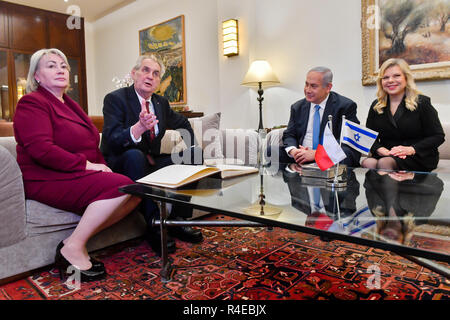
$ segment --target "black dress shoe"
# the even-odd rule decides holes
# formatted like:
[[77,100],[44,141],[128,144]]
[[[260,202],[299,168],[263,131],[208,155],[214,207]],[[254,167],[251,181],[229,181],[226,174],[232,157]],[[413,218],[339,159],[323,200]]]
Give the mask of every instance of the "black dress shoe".
[[[107,274],[105,270],[96,270],[93,265],[89,270],[83,270],[79,269],[72,265],[76,272],[80,274],[80,282],[87,282],[100,280],[105,278]],[[68,272],[68,268],[71,264],[61,253],[61,249],[56,250],[55,259],[55,265],[59,272],[60,279],[62,280],[72,274]]]
[[105,266],[104,266],[103,262],[100,261],[94,258],[90,257],[90,261],[91,261],[93,267],[97,270],[105,270]]
[[[158,256],[161,256],[161,236],[160,229],[158,228],[148,228],[145,237],[146,240]],[[176,251],[176,247],[175,240],[171,238],[169,234],[167,234],[167,248],[168,254],[174,253]]]
[[[92,264],[92,266],[95,270],[100,271],[106,271],[105,267],[104,266],[103,262],[100,261],[95,259],[95,258],[90,257],[90,260]],[[58,245],[56,249],[57,252],[61,250],[62,249],[64,245],[63,241],[61,241]]]
[[[193,243],[198,243],[202,241],[203,240],[203,236],[201,230],[192,228],[193,227],[187,226],[178,226],[176,227],[169,227],[168,229],[171,236],[176,238],[182,241]],[[177,217],[173,219],[182,221],[183,219],[179,217]]]

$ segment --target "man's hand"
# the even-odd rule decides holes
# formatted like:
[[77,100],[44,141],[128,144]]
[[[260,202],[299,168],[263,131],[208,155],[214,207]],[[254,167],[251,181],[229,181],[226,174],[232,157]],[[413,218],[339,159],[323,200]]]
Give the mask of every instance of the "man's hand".
[[156,115],[152,113],[148,113],[147,111],[141,111],[140,115],[139,116],[139,123],[148,130],[152,129],[159,121],[158,119],[157,121]]
[[296,163],[300,165],[306,163],[313,162],[315,159],[315,150],[310,149],[306,147],[300,145],[299,148],[295,148],[290,151],[289,153],[294,159]]
[[288,166],[290,170],[298,173],[301,174],[302,170],[302,167],[296,163],[291,163],[293,164],[289,164],[289,166]]
[[110,168],[103,164],[95,163],[91,163],[90,161],[86,161],[86,170],[90,170],[106,172],[112,172],[112,170]]
[[142,111],[139,115],[139,121],[134,125],[131,128],[133,136],[136,138],[134,139],[139,139],[144,132],[151,129],[152,128],[160,121],[157,119],[155,114],[146,112],[147,111]]

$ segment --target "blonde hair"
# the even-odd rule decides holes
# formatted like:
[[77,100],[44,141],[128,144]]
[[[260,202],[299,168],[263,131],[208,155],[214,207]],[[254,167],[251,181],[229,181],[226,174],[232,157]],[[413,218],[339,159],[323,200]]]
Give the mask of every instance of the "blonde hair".
[[[70,66],[66,57],[63,52],[55,48],[49,49],[41,49],[37,51],[31,56],[30,63],[29,72],[28,72],[26,89],[27,93],[35,92],[39,86],[39,84],[35,78],[35,74],[38,69],[40,61],[44,55],[55,54],[59,56],[63,59],[67,66],[69,73],[70,71]],[[67,92],[70,86],[69,84],[65,91]]]
[[407,110],[414,111],[417,107],[418,97],[420,93],[416,86],[411,70],[409,66],[405,60],[397,58],[391,58],[384,62],[380,68],[378,75],[377,82],[377,96],[378,100],[377,104],[373,108],[377,113],[382,114],[384,109],[387,105],[387,101],[388,95],[383,89],[382,83],[382,79],[386,70],[391,67],[396,66],[400,68],[406,79],[407,84],[405,90],[406,96],[405,101]]

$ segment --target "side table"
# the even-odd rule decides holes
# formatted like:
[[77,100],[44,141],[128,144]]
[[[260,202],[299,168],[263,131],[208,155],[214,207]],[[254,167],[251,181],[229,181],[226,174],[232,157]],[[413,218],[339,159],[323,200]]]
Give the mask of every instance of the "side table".
[[190,118],[203,117],[204,115],[204,113],[202,112],[184,111],[180,111],[177,113],[179,113],[186,117],[186,118]]

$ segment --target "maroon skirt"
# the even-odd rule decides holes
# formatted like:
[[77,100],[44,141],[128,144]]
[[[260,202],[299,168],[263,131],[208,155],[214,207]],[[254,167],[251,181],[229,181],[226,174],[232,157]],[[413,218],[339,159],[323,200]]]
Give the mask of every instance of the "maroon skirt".
[[87,206],[93,202],[100,200],[116,198],[125,195],[118,190],[119,187],[135,183],[131,179],[123,175],[117,173],[98,172],[88,175],[68,180],[32,181],[24,181],[25,198],[35,200],[53,207],[79,214],[83,214]]

